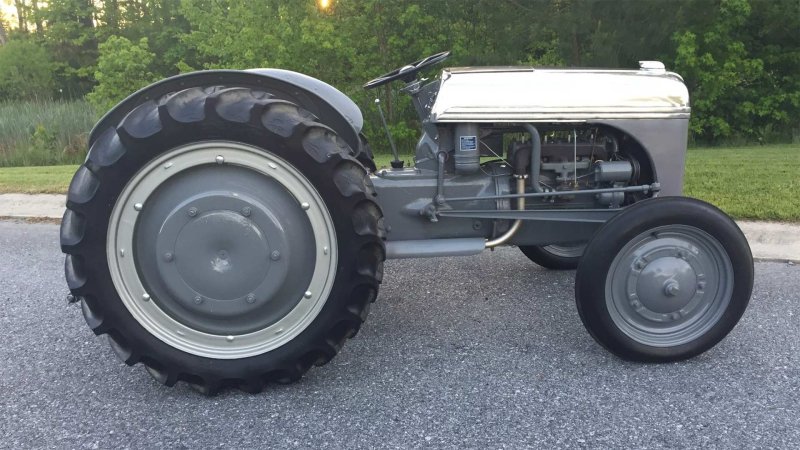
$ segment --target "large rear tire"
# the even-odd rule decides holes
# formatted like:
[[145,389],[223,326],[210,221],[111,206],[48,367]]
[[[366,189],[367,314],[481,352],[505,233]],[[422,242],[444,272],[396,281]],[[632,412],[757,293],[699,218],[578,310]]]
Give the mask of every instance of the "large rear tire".
[[680,197],[665,197],[645,200],[630,206],[603,225],[590,242],[577,270],[575,290],[578,312],[586,328],[596,341],[613,353],[627,360],[650,362],[666,362],[687,359],[707,351],[723,339],[739,321],[749,302],[753,284],[753,260],[747,240],[733,220],[714,206],[698,200]]
[[312,365],[323,365],[336,355],[346,339],[357,334],[378,291],[385,254],[383,218],[369,176],[351,148],[309,112],[262,91],[218,86],[180,91],[140,105],[115,126],[101,133],[70,185],[60,236],[69,290],[80,300],[86,322],[97,335],[106,334],[115,353],[129,366],[141,362],[154,379],[169,386],[183,380],[209,395],[226,386],[258,393],[268,382],[296,382]]

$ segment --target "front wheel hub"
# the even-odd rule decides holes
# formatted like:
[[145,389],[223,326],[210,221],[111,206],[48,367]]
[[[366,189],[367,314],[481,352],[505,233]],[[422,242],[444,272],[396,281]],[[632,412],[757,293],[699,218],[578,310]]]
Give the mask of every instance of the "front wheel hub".
[[636,236],[620,251],[611,264],[606,281],[606,301],[611,318],[624,333],[642,344],[660,347],[674,346],[684,344],[705,333],[716,324],[728,305],[733,287],[733,268],[730,259],[720,243],[709,234],[697,228],[685,225],[669,225],[656,228]]

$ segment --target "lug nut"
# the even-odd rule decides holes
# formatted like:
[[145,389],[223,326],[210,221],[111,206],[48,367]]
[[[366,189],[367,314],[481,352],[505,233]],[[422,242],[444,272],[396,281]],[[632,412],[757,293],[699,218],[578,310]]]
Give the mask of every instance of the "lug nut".
[[167,252],[163,255],[163,257],[164,261],[169,262],[173,261],[174,257],[173,253]]
[[302,210],[308,210],[310,207],[309,203],[305,202],[301,203]]
[[275,250],[276,251],[271,252],[270,258],[274,261],[275,261],[279,260],[281,255],[279,251]]
[[203,302],[203,298],[199,295],[194,297],[194,303],[199,305],[200,304]]
[[253,294],[248,294],[246,298],[247,303],[249,303],[251,304],[255,302],[255,295]]
[[146,293],[142,294],[142,299],[147,302],[148,301],[151,299],[150,295]]
[[134,209],[137,211],[141,211],[143,207],[143,204],[141,203],[135,203],[134,205]]
[[220,155],[216,156],[215,160],[217,164],[223,164],[224,162],[224,157]]
[[245,217],[249,217],[251,215],[252,211],[250,207],[246,207],[242,208],[242,213]]
[[197,208],[193,207],[192,207],[188,209],[188,214],[190,217],[194,217],[196,216],[198,212]]
[[667,282],[664,287],[664,292],[666,296],[672,297],[676,296],[679,292],[679,286],[677,282],[673,281],[669,282]]
[[312,293],[311,291],[307,291],[304,293],[304,297],[307,299],[310,299],[312,297]]

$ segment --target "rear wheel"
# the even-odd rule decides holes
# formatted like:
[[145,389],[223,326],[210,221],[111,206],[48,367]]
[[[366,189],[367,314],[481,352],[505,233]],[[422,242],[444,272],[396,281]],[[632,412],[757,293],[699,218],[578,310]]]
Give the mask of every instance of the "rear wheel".
[[107,334],[113,350],[130,366],[141,361],[156,380],[170,386],[181,379],[210,394],[227,385],[259,392],[267,382],[293,382],[312,366],[324,364],[334,356],[347,338],[356,334],[378,292],[384,256],[382,215],[364,167],[354,158],[354,152],[329,129],[301,108],[262,92],[239,88],[191,88],[139,106],[117,126],[106,130],[93,145],[87,160],[72,180],[61,232],[62,247],[66,254],[66,275],[72,293],[81,299],[85,320],[97,334]]
[[572,270],[576,269],[578,265],[586,247],[586,243],[575,243],[571,244],[554,244],[542,246],[519,246],[520,250],[532,261],[537,264],[548,269],[555,270]]
[[601,345],[622,358],[637,361],[667,362],[693,357],[713,347],[729,333],[744,313],[751,294],[753,282],[753,261],[747,241],[735,223],[719,209],[699,200],[677,197],[666,197],[641,201],[629,207],[606,223],[595,235],[587,247],[576,274],[576,299],[579,314],[588,331]]

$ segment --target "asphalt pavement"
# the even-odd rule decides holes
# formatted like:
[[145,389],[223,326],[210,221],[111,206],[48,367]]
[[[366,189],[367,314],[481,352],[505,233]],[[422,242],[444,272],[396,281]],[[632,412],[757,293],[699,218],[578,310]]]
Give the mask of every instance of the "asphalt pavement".
[[180,383],[176,388],[161,387],[141,367],[129,368],[116,359],[105,340],[90,333],[77,306],[67,306],[57,225],[0,222],[0,378],[0,447],[117,448],[213,448],[218,447],[377,448],[457,447],[476,448],[667,448],[800,448],[800,266],[771,262],[756,263],[756,286],[749,310],[728,338],[712,350],[688,362],[660,365],[625,363],[599,348],[582,327],[573,301],[573,272],[550,272],[537,267],[512,247],[474,257],[388,261],[380,295],[361,331],[328,366],[312,369],[298,384],[273,387],[255,396],[232,390],[208,399]]

